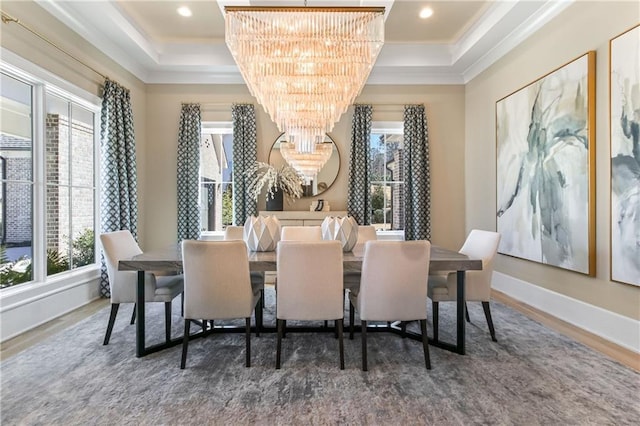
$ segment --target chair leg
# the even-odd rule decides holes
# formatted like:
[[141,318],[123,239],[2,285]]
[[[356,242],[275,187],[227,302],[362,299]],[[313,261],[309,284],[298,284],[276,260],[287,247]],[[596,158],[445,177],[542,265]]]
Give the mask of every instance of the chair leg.
[[171,321],[172,307],[172,303],[170,302],[165,302],[165,334],[166,342],[169,342],[171,339]]
[[181,317],[184,317],[184,292],[182,292],[181,295]]
[[104,340],[103,345],[108,345],[112,331],[115,321],[119,306],[119,304],[111,304],[111,309],[109,321]]
[[343,319],[338,319],[340,320],[336,320],[338,333],[339,345],[340,365],[340,369],[343,370],[345,369],[344,360],[344,352],[343,331]]
[[497,340],[495,336],[495,331],[490,311],[490,305],[488,301],[484,302],[483,300],[482,304],[485,315],[489,328],[492,340],[492,341],[497,342]]
[[132,316],[130,322],[131,325],[135,324],[136,312],[136,304],[134,303],[132,314]]
[[429,351],[428,344],[427,329],[426,320],[424,320],[426,319],[420,320],[420,323],[422,335],[423,353],[424,351],[425,362],[426,368],[430,370],[431,368],[430,356]]
[[262,289],[261,292],[260,300],[259,300],[257,305],[256,306],[256,317],[255,321],[256,325],[256,337],[260,337],[260,332],[263,328],[264,305],[264,289]]
[[362,352],[362,370],[364,371],[368,371],[367,354],[367,337],[366,339],[367,332],[366,334],[367,321],[361,320],[361,330]]
[[276,365],[276,369],[280,369],[281,359],[281,343],[283,335],[284,321],[279,319],[277,319],[277,344]]
[[467,303],[465,300],[465,317],[467,322],[470,323],[470,319],[468,309]]
[[400,326],[401,330],[401,334],[402,338],[406,338],[406,321],[401,321]]
[[250,341],[251,329],[250,331],[251,323],[251,318],[249,317],[247,318],[246,319],[245,336],[246,344],[246,367],[250,367],[250,361],[251,357],[250,350]]
[[181,362],[180,368],[185,369],[187,355],[189,339],[190,327],[190,320],[186,319],[185,318],[183,344]]
[[432,311],[433,323],[434,333],[433,331],[434,337],[433,339],[436,343],[438,340],[438,328],[439,306],[439,302],[432,301]]
[[350,340],[353,340],[354,336],[354,319],[355,321],[354,307],[350,300],[349,303],[349,318],[350,322],[349,337]]

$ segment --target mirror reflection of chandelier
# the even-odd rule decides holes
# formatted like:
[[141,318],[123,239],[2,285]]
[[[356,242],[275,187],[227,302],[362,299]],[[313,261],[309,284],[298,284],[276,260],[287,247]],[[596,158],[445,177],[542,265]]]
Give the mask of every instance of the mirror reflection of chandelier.
[[307,184],[311,181],[316,179],[318,173],[330,158],[333,152],[333,143],[321,143],[315,144],[313,152],[305,152],[297,151],[294,142],[280,142],[280,152],[282,156],[289,165],[301,173],[305,178]]
[[226,42],[251,93],[265,109],[281,131],[289,134],[295,142],[295,152],[312,153],[359,94],[366,81],[384,42],[384,7],[264,7],[226,6],[225,10]]

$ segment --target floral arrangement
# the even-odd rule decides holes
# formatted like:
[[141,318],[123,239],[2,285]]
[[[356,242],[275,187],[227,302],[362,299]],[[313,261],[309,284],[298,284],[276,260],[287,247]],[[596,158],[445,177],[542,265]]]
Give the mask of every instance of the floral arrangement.
[[269,164],[262,162],[257,162],[245,171],[246,175],[252,177],[248,187],[249,193],[253,198],[257,200],[264,187],[267,187],[266,200],[273,199],[277,190],[281,190],[286,197],[288,202],[293,199],[299,199],[303,194],[303,188],[304,180],[301,174],[292,167],[287,164],[280,167],[275,167]]

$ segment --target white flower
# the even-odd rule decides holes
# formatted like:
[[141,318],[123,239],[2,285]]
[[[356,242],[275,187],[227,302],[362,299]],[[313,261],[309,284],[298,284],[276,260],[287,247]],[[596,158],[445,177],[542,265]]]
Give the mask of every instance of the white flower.
[[304,180],[301,174],[292,167],[286,164],[278,168],[266,163],[260,162],[256,162],[254,165],[245,171],[245,175],[252,178],[249,184],[248,190],[250,195],[257,200],[264,187],[267,187],[266,200],[273,199],[276,191],[281,190],[288,200],[300,198],[303,193],[303,188]]

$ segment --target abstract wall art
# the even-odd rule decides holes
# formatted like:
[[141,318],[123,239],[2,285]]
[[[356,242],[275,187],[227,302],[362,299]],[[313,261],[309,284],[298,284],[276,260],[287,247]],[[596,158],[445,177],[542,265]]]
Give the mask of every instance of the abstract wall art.
[[583,55],[496,102],[497,229],[502,235],[499,252],[505,254],[594,276],[595,273],[595,51]]
[[640,286],[640,103],[640,25],[610,40],[610,128],[611,162],[611,280]]

